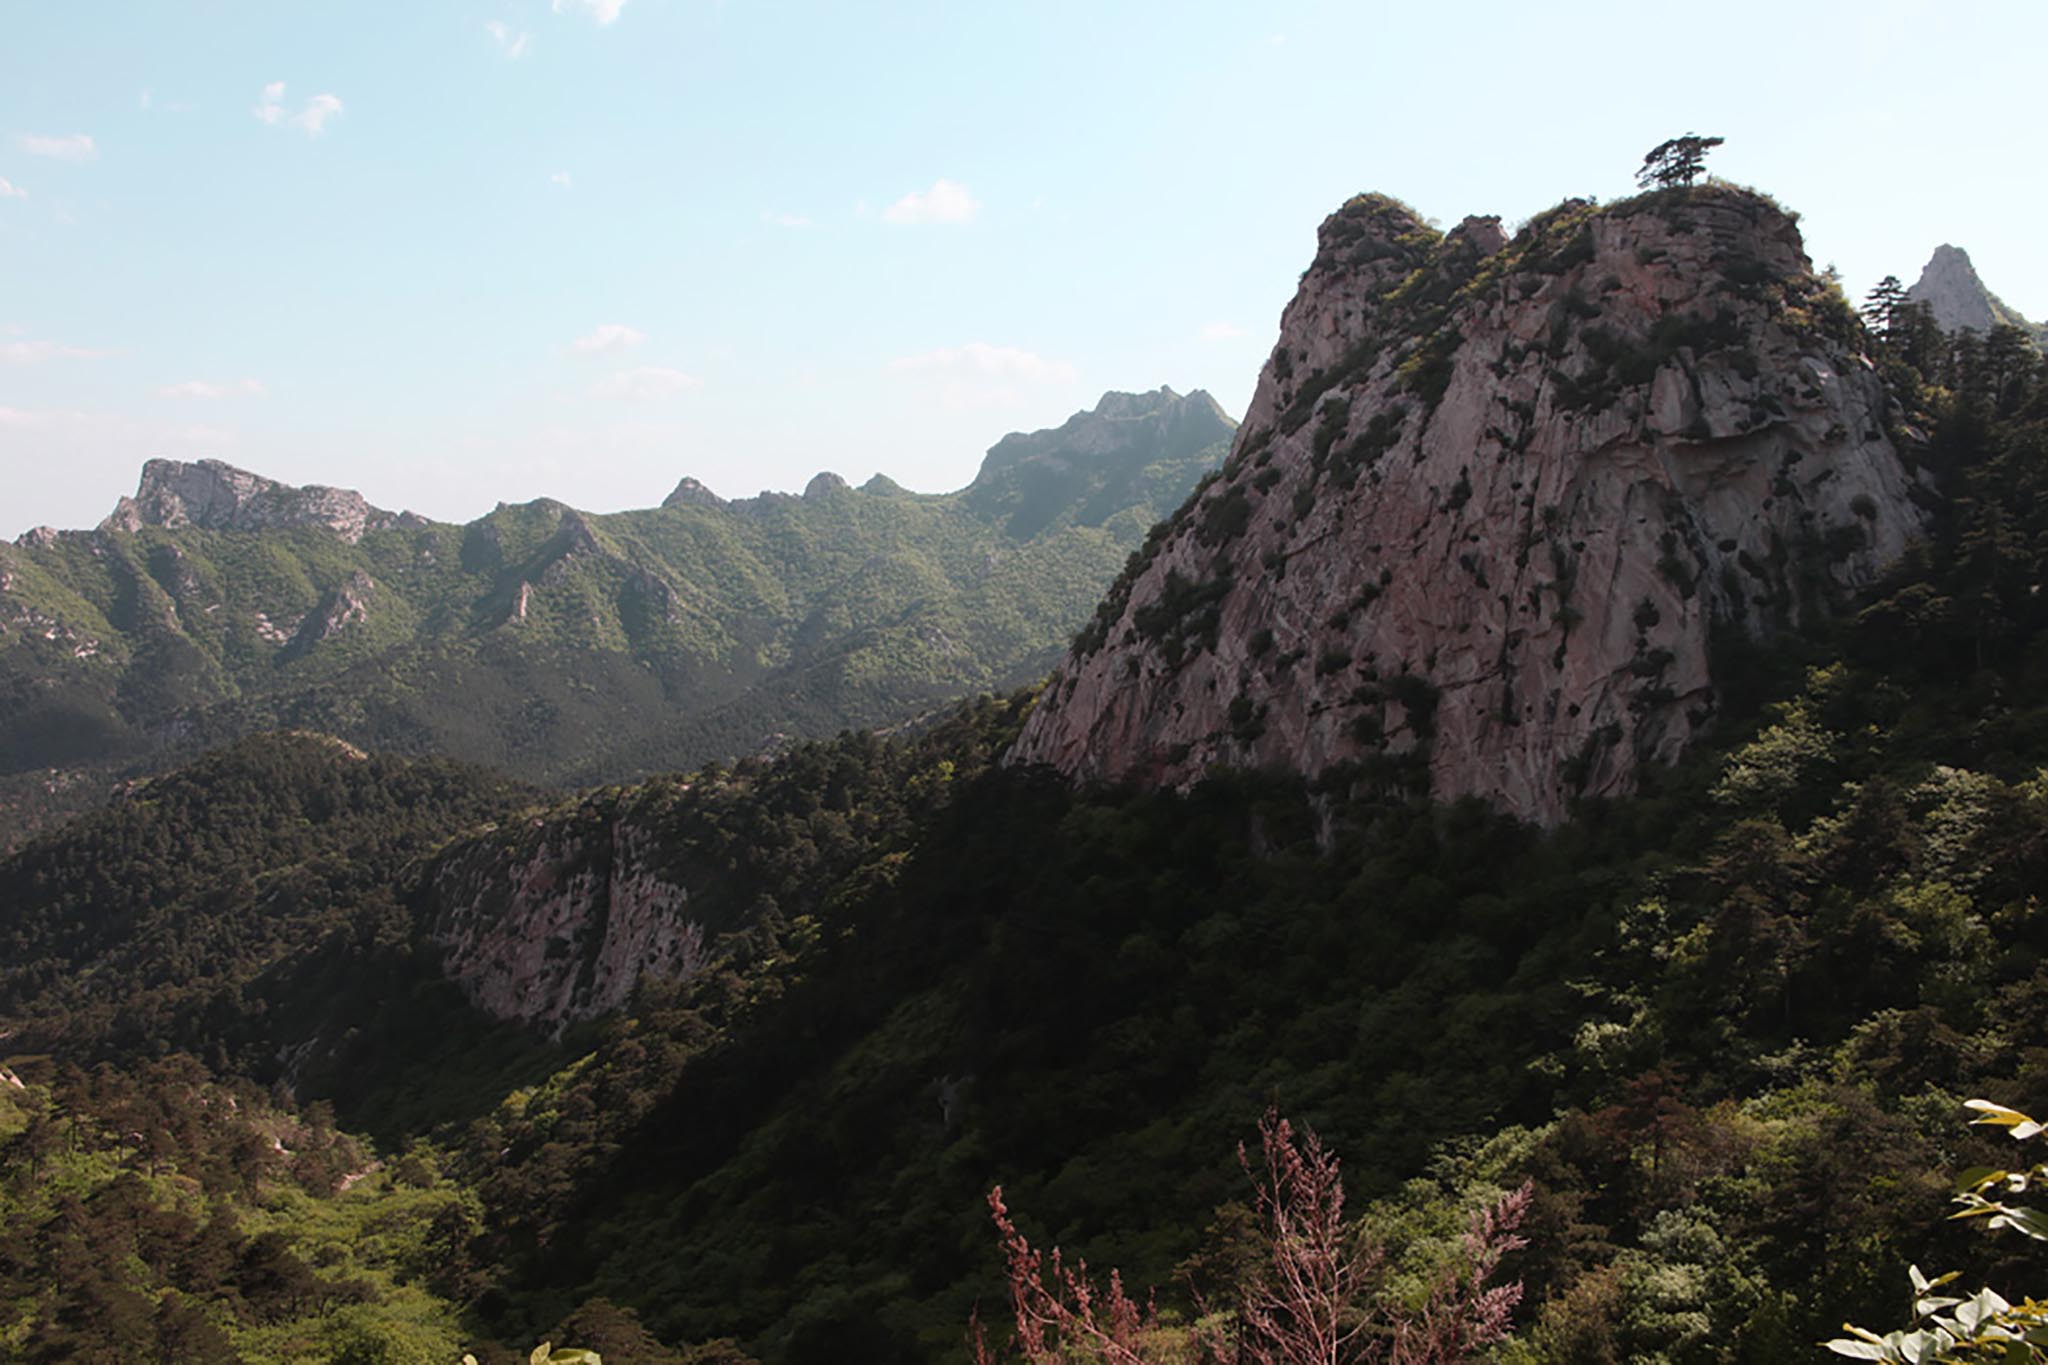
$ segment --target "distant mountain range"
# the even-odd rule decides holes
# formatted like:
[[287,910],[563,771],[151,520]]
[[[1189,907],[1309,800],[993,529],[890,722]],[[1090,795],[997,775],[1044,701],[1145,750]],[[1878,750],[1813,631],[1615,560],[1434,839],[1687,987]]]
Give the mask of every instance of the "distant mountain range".
[[450,755],[544,782],[616,782],[855,726],[896,725],[965,692],[1016,686],[1044,674],[1134,548],[1221,460],[1236,425],[1208,394],[1111,393],[1057,429],[1004,437],[968,488],[946,495],[913,495],[881,475],[858,487],[820,473],[801,494],[726,501],[686,477],[660,508],[598,516],[550,500],[507,506],[462,527],[380,509],[347,489],[289,487],[218,462],[149,461],[138,486],[95,531],[34,530],[0,551],[0,843],[99,799],[114,783],[243,734],[279,727],[314,729],[377,749]]

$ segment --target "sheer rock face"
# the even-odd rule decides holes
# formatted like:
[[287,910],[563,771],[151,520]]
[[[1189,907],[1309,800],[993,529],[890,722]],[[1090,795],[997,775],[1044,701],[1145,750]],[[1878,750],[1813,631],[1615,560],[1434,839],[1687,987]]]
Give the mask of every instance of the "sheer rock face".
[[101,529],[133,531],[149,526],[248,531],[323,526],[352,544],[367,532],[423,522],[409,514],[395,514],[373,507],[355,491],[318,486],[294,488],[213,459],[189,463],[155,458],[145,463],[136,496],[122,498]]
[[1441,238],[1395,201],[1363,195],[1329,218],[1223,473],[1153,535],[1060,666],[1010,756],[1084,778],[1186,786],[1213,764],[1283,768],[1314,777],[1346,763],[1362,778],[1426,774],[1439,799],[1473,794],[1526,819],[1555,824],[1575,797],[1625,794],[1643,762],[1670,762],[1715,711],[1709,630],[1730,629],[1759,639],[1830,613],[1895,559],[1924,526],[1908,472],[1882,429],[1885,396],[1846,310],[1814,276],[1793,222],[1766,199],[1723,189],[1650,195],[1606,211],[1568,202],[1503,245],[1497,224],[1473,218]]
[[705,930],[689,913],[689,890],[659,870],[656,838],[627,819],[613,816],[592,827],[570,824],[545,828],[538,842],[510,855],[482,842],[443,861],[432,878],[430,935],[442,952],[442,970],[477,1007],[497,1018],[554,1025],[595,1017],[623,1006],[643,974],[659,980],[685,980],[704,966]]

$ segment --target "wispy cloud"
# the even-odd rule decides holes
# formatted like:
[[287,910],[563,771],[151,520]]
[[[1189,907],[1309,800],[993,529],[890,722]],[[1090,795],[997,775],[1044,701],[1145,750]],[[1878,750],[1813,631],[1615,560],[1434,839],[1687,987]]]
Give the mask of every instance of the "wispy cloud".
[[972,221],[980,212],[981,204],[965,186],[941,177],[927,190],[908,193],[887,208],[883,214],[884,221],[900,224],[963,223]]
[[523,57],[529,49],[531,35],[525,32],[514,33],[508,25],[500,21],[492,20],[485,23],[485,28],[507,60],[516,61]]
[[676,369],[654,366],[647,366],[615,373],[591,385],[587,393],[593,398],[639,402],[660,401],[703,386],[700,379]]
[[192,380],[160,387],[157,391],[158,397],[185,400],[216,400],[239,396],[262,397],[268,392],[261,382],[253,378],[244,378],[238,381],[218,382]]
[[4,177],[0,177],[0,199],[25,199],[29,197],[26,190],[14,184]]
[[600,325],[586,335],[577,338],[570,344],[573,350],[587,353],[623,350],[637,344],[645,339],[645,333],[631,326],[615,323]]
[[764,222],[774,226],[791,229],[802,229],[814,226],[813,221],[807,217],[789,212],[766,211],[761,215]]
[[310,97],[296,114],[290,113],[285,103],[286,82],[278,81],[265,85],[258,104],[250,111],[259,121],[272,125],[287,124],[304,130],[310,138],[320,135],[328,122],[344,111],[343,101],[331,94],[323,93]]
[[0,363],[15,365],[33,364],[55,359],[87,359],[100,358],[115,354],[110,350],[62,344],[45,340],[0,342]]
[[57,136],[17,133],[14,140],[21,150],[31,155],[77,163],[92,161],[98,157],[98,150],[92,135],[74,134]]
[[566,189],[572,186],[572,178],[570,172],[563,170],[555,173],[549,177],[550,183],[559,188]]
[[1200,339],[1210,342],[1219,342],[1234,339],[1243,335],[1243,329],[1232,323],[1225,321],[1215,321],[1204,325],[1198,330]]
[[616,21],[628,0],[552,0],[552,9],[556,14],[583,13],[588,15],[601,25],[609,25]]
[[951,406],[1003,406],[1021,402],[1024,388],[1068,384],[1079,378],[1076,369],[1066,362],[1049,359],[1026,349],[975,342],[944,348],[890,360],[889,370],[937,384],[939,400]]

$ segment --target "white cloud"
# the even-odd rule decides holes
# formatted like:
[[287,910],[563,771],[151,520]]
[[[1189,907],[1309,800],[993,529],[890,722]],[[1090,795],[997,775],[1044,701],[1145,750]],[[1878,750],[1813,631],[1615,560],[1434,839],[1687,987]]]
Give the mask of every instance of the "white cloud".
[[94,139],[89,135],[77,134],[58,136],[24,134],[15,135],[16,146],[28,154],[77,163],[90,161],[97,158],[98,152]]
[[12,183],[4,177],[0,177],[0,199],[12,198],[25,199],[29,196],[26,190]]
[[139,108],[144,111],[150,110],[153,105],[152,91],[146,88],[140,91],[138,100]]
[[900,224],[965,223],[973,220],[980,212],[981,204],[966,187],[941,177],[927,190],[909,192],[884,211],[883,220]]
[[319,136],[329,121],[343,112],[343,102],[333,94],[323,93],[311,97],[296,114],[289,113],[284,101],[286,82],[278,81],[265,85],[259,104],[250,111],[259,121],[272,125],[286,123],[304,130],[309,137]]
[[762,215],[763,222],[775,226],[793,229],[811,228],[814,224],[810,218],[797,214],[785,212],[766,211]]
[[550,176],[550,183],[560,188],[566,189],[572,186],[572,178],[570,172],[563,170],[557,172]]
[[492,20],[483,25],[507,60],[516,61],[525,55],[529,48],[530,34],[523,32],[515,33],[502,21]]
[[1010,406],[1022,401],[1024,388],[1072,384],[1079,376],[1072,364],[1046,358],[1027,350],[975,342],[890,360],[889,367],[894,372],[914,376],[936,385],[939,401],[953,407]]
[[616,21],[628,0],[553,0],[552,5],[553,12],[560,14],[575,12],[586,13],[601,25],[609,25]]
[[579,352],[602,352],[627,349],[645,339],[645,333],[630,326],[615,323],[600,325],[588,334],[576,339],[571,343],[572,349]]
[[700,379],[675,369],[655,366],[646,366],[616,373],[596,382],[588,390],[589,396],[601,399],[646,402],[665,400],[683,392],[701,387]]
[[278,81],[267,84],[264,88],[259,104],[252,109],[253,115],[262,122],[273,125],[282,121],[285,116],[285,112],[282,102],[286,87],[285,82]]
[[159,397],[174,399],[215,400],[238,396],[263,397],[267,391],[261,382],[253,378],[245,378],[240,380],[221,383],[193,380],[160,387],[156,392]]
[[1234,324],[1223,320],[1205,324],[1199,330],[1199,336],[1203,341],[1218,342],[1234,339],[1243,335],[1243,329]]
[[290,120],[294,125],[302,128],[311,136],[319,136],[328,120],[343,113],[343,102],[331,94],[322,93],[313,97],[302,111]]
[[31,364],[53,359],[86,359],[101,358],[114,353],[108,350],[67,345],[41,340],[31,341],[14,341],[0,344],[0,364],[20,365]]

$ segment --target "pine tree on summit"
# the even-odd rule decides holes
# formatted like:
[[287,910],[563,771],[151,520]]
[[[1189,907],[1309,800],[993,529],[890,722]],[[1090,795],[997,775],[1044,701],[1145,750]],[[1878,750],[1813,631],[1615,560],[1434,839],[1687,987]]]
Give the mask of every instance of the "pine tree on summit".
[[1665,141],[1647,153],[1637,175],[1638,182],[1646,188],[1666,188],[1690,185],[1702,172],[1706,155],[1713,148],[1723,144],[1726,139],[1719,137],[1702,137],[1689,133],[1681,137]]

